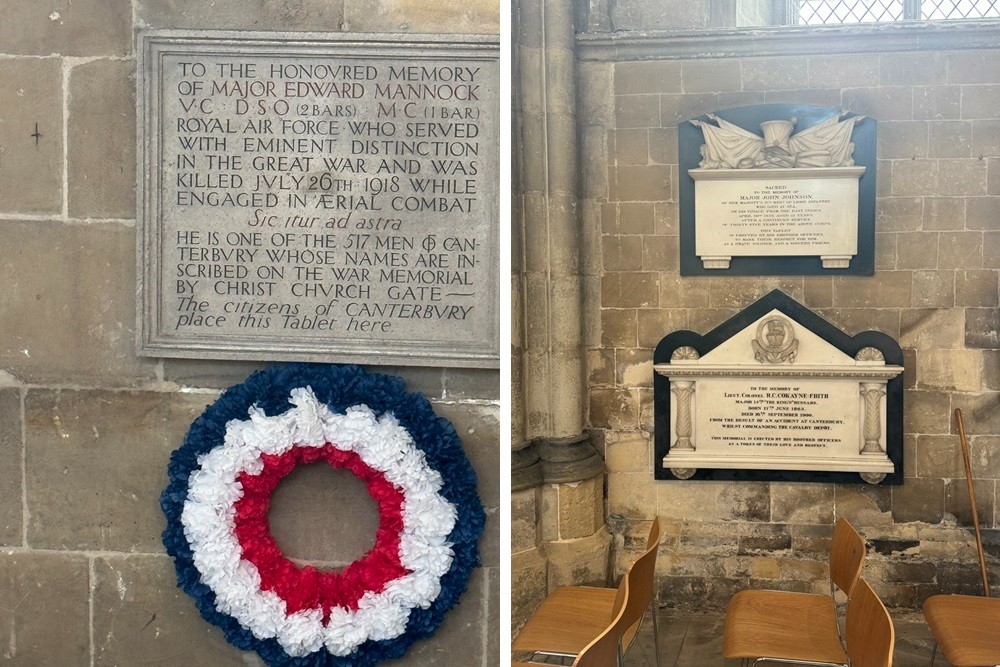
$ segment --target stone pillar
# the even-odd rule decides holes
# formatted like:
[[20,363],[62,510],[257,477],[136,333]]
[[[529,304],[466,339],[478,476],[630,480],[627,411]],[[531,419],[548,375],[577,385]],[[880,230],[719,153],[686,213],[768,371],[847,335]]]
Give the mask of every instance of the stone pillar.
[[[607,580],[610,539],[604,527],[604,463],[584,432],[586,391],[583,322],[582,227],[579,210],[576,105],[574,3],[570,0],[530,0],[516,5],[514,23],[518,118],[514,175],[520,200],[514,250],[516,254],[514,284],[517,305],[514,359],[520,384],[514,386],[515,415],[521,415],[523,427],[515,427],[513,466],[513,513],[519,527],[513,550],[514,630],[537,605],[540,559],[544,559],[546,588],[582,583],[603,585]],[[533,515],[535,532],[530,531],[529,517]]]

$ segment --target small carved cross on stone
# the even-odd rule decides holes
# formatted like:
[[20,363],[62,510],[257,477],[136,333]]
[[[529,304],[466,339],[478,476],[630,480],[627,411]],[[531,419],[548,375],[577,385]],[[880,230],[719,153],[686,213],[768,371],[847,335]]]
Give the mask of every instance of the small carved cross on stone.
[[40,139],[43,135],[39,132],[38,124],[36,121],[33,134],[29,135],[34,138],[36,146],[38,145]]

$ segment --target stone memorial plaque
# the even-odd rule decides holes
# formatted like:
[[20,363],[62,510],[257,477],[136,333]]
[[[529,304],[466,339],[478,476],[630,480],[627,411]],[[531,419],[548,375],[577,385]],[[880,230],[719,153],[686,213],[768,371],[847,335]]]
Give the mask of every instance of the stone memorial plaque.
[[681,226],[680,237],[682,275],[727,274],[750,275],[848,273],[871,275],[874,269],[874,216],[875,120],[836,109],[773,104],[739,108],[706,115],[679,125],[680,203]]
[[139,34],[138,266],[141,279],[138,338],[142,355],[183,357],[347,361],[370,363],[496,367],[499,363],[498,285],[499,47],[496,36],[249,33],[151,30]]
[[897,343],[883,333],[867,332],[851,337],[777,290],[773,292],[704,336],[688,331],[672,332],[661,341],[654,354],[654,396],[657,479],[776,479],[882,483],[902,483],[902,353]]

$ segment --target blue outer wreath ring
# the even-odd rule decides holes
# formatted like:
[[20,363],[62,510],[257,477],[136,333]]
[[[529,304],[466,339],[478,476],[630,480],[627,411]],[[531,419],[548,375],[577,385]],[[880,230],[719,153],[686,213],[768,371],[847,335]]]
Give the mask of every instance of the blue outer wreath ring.
[[[465,591],[474,568],[481,565],[477,542],[484,529],[485,514],[476,491],[476,476],[451,422],[436,415],[424,395],[407,392],[401,378],[367,372],[355,365],[295,364],[271,367],[255,373],[243,383],[229,388],[194,421],[182,445],[172,453],[168,469],[169,482],[160,499],[167,522],[162,542],[174,560],[179,587],[191,595],[204,619],[221,628],[229,642],[240,649],[256,651],[268,665],[304,667],[362,667],[402,656],[415,641],[431,636]],[[254,406],[268,416],[279,415],[293,408],[289,400],[292,390],[310,387],[317,399],[335,413],[342,414],[351,406],[366,405],[377,414],[392,413],[423,453],[429,466],[440,474],[444,482],[439,493],[455,508],[458,517],[448,538],[454,553],[450,569],[440,578],[440,592],[428,608],[412,608],[402,635],[384,641],[367,640],[347,656],[336,656],[322,649],[301,657],[291,657],[275,639],[260,639],[233,617],[217,610],[215,592],[202,581],[180,518],[188,496],[190,475],[200,468],[199,457],[222,445],[228,421],[245,419]]]

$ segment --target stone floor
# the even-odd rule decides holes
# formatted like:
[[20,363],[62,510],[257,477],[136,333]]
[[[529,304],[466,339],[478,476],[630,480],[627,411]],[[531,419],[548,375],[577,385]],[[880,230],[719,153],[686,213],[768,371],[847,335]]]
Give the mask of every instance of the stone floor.
[[[739,661],[727,661],[722,658],[722,638],[724,618],[723,614],[695,613],[685,613],[674,610],[661,610],[659,616],[659,667],[700,667],[705,666],[736,667]],[[892,614],[896,633],[896,642],[893,667],[928,667],[930,663],[934,642],[929,629],[923,621],[922,616],[910,613],[902,614],[897,612]],[[652,624],[645,622],[636,641],[626,657],[627,667],[654,666]],[[949,663],[939,654],[935,662],[935,667],[946,667]]]

